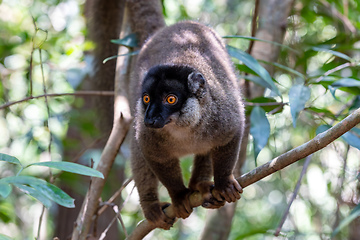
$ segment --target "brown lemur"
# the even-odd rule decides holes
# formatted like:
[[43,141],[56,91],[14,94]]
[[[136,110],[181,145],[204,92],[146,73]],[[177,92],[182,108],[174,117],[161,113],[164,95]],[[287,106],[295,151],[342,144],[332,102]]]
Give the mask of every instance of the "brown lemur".
[[[242,188],[235,179],[232,172],[238,157],[240,142],[242,138],[244,123],[244,109],[239,87],[232,63],[221,38],[210,28],[195,22],[186,21],[167,27],[162,28],[146,41],[139,54],[131,82],[133,93],[132,107],[135,115],[131,161],[134,180],[139,193],[141,206],[147,220],[156,227],[168,229],[172,226],[174,219],[169,219],[162,210],[167,204],[159,201],[158,194],[158,185],[159,181],[166,187],[170,195],[176,217],[187,218],[192,211],[189,201],[189,195],[194,191],[199,191],[205,199],[203,206],[209,208],[219,208],[227,202],[234,202],[239,199]],[[188,189],[184,184],[178,157],[194,154],[194,164]]]

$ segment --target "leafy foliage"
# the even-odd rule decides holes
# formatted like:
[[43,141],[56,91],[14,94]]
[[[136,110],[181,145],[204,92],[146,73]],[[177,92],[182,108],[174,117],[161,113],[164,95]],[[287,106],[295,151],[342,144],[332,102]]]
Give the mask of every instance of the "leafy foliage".
[[23,192],[35,198],[41,202],[45,207],[49,208],[51,205],[51,200],[62,206],[71,208],[75,207],[74,204],[74,200],[59,188],[54,185],[47,182],[41,179],[30,176],[18,176],[25,168],[32,166],[44,166],[78,174],[95,177],[105,178],[102,174],[96,170],[85,166],[73,163],[67,162],[47,162],[33,163],[26,166],[23,166],[20,161],[16,158],[12,156],[5,154],[0,154],[0,160],[11,163],[21,166],[20,170],[16,176],[7,177],[0,179],[0,196],[4,198],[8,197],[12,190],[11,185],[15,186]]
[[268,139],[270,135],[270,125],[268,120],[266,117],[266,113],[262,108],[257,106],[251,111],[250,119],[251,123],[250,133],[253,137],[254,147],[255,160],[256,159],[260,151],[266,146]]

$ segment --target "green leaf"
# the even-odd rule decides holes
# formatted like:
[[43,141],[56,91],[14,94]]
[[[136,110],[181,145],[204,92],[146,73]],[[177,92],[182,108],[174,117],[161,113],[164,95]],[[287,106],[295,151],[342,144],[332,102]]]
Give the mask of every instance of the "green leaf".
[[98,177],[104,179],[104,177],[102,173],[96,170],[89,167],[74,163],[70,162],[55,162],[49,161],[51,162],[46,162],[34,163],[27,166],[44,166],[61,170],[82,175],[94,177]]
[[266,88],[268,88],[268,85],[266,81],[262,78],[257,76],[251,75],[244,75],[246,76],[241,76],[246,80],[248,80],[253,82],[257,84]]
[[349,89],[347,88],[355,88],[358,90],[360,87],[360,81],[352,78],[343,78],[339,80],[334,82],[328,87],[331,93],[336,100],[335,91],[340,88],[342,88],[339,90],[344,90],[344,91],[352,93],[356,95],[360,92]]
[[353,61],[351,60],[353,59],[348,56],[344,54],[343,53],[328,49],[316,47],[312,47],[312,48],[314,51],[318,51],[318,52],[320,51],[327,52],[333,55],[346,60],[349,61]]
[[292,118],[293,120],[293,126],[296,127],[296,120],[298,115],[305,107],[306,102],[310,99],[311,94],[310,90],[307,86],[301,85],[295,85],[290,89],[289,94],[289,100]]
[[0,160],[15,164],[20,165],[18,166],[22,166],[21,162],[15,157],[11,156],[6,154],[0,153]]
[[[255,72],[247,66],[244,64],[236,63],[233,65],[235,65],[237,69],[241,72],[243,72],[253,75],[257,76],[257,73]],[[245,76],[240,76],[243,77]],[[263,79],[262,81],[264,81]]]
[[4,198],[7,198],[9,194],[10,194],[12,190],[11,186],[7,183],[0,183],[0,196]]
[[245,52],[230,46],[227,46],[227,48],[229,55],[241,61],[252,70],[260,77],[264,80],[264,87],[268,88],[273,91],[279,96],[281,96],[280,92],[279,91],[275,85],[271,77],[265,68],[264,68],[250,55],[246,53]]
[[341,229],[348,225],[355,219],[360,216],[360,204],[358,204],[350,213],[350,215],[345,218],[340,222],[338,226],[333,232],[331,237],[333,238],[333,237],[339,233]]
[[320,125],[316,130],[316,135],[320,134],[321,133],[326,131],[332,127],[329,125]]
[[29,187],[25,185],[14,183],[14,187],[15,186],[21,190],[23,192],[33,197],[42,203],[46,208],[50,208],[52,203],[51,204],[51,200],[46,196],[40,192],[36,190],[33,188]]
[[75,206],[74,203],[74,199],[73,199],[59,188],[41,179],[29,176],[10,176],[12,177],[8,177],[0,179],[0,183],[4,183],[19,184],[28,185],[55,202],[65,207],[72,208]]
[[360,129],[358,128],[353,128],[350,130],[356,134],[356,135],[360,136]]
[[[342,139],[350,145],[358,149],[360,149],[360,139],[358,135],[360,133],[360,129],[354,128],[347,132],[341,136]],[[329,125],[322,125],[318,127],[316,131],[316,134],[318,134],[327,130],[332,127]]]
[[[282,111],[283,110],[283,106],[284,104],[280,102],[277,102],[275,99],[271,98],[263,97],[260,97],[249,100],[246,101],[249,103],[253,103],[255,106],[250,106],[248,105],[250,104],[245,104],[246,106],[246,114],[249,115],[250,115],[253,108],[254,107],[255,107],[257,103],[258,103],[260,107],[261,104],[261,108],[267,112],[267,113],[276,109],[277,111],[272,113],[277,113]],[[269,105],[266,105],[267,104]]]
[[305,75],[293,69],[288,67],[275,62],[271,62],[259,60],[259,62],[262,62],[267,64],[272,65],[278,68],[293,74],[303,79],[307,78],[306,77]]
[[6,183],[11,184],[15,183],[29,185],[38,184],[42,184],[46,183],[46,181],[41,179],[29,176],[9,176],[11,177],[7,177],[0,179],[0,183]]
[[317,113],[321,116],[323,117],[324,116],[334,120],[337,120],[337,117],[330,111],[326,109],[322,109],[314,107],[309,107],[305,110],[310,111]]
[[253,108],[253,109],[250,116],[251,127],[250,128],[250,134],[253,136],[255,160],[255,162],[259,153],[266,145],[268,141],[268,139],[270,135],[270,125],[266,116],[266,114],[264,110],[260,107],[257,106]]
[[131,33],[133,34],[130,34],[121,39],[117,39],[111,40],[111,42],[116,44],[128,47],[133,48],[138,46],[138,42],[137,37],[135,33]]
[[349,110],[354,110],[360,108],[360,95],[358,96],[356,96],[352,105]]
[[346,133],[342,135],[342,137],[347,143],[353,147],[354,147],[360,150],[360,138],[358,136],[351,132],[352,130],[348,132],[346,132]]
[[250,40],[258,41],[263,42],[269,43],[274,45],[277,46],[283,47],[298,54],[300,54],[300,52],[286,45],[278,43],[278,42],[271,41],[258,38],[254,37],[245,36],[235,35],[230,35],[226,36],[223,36],[223,38],[236,38]]
[[103,64],[104,64],[108,61],[114,59],[118,58],[116,57],[127,56],[131,56],[136,55],[140,52],[138,51],[134,51],[132,52],[131,52],[124,54],[112,56],[107,58],[103,60]]
[[0,240],[11,240],[13,239],[9,237],[0,233]]
[[64,192],[59,188],[51,184],[46,182],[46,184],[34,185],[32,185],[33,188],[50,199],[62,206],[69,208],[73,208],[75,207],[74,203],[74,199]]

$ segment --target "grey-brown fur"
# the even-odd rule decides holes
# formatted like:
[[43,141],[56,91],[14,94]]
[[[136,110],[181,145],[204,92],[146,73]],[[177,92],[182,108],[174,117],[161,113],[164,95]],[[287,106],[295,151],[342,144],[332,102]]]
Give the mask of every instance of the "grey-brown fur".
[[[172,200],[177,217],[187,218],[192,210],[189,204],[188,197],[192,191],[200,191],[205,198],[204,207],[217,208],[223,206],[225,201],[233,202],[240,198],[241,188],[234,178],[232,172],[238,156],[239,146],[243,134],[244,118],[244,110],[236,75],[229,57],[221,39],[212,29],[196,22],[181,22],[174,25],[161,29],[145,43],[138,57],[137,63],[132,80],[133,99],[131,104],[135,117],[135,130],[132,142],[132,154],[131,158],[133,174],[140,197],[140,201],[145,217],[157,227],[169,229],[174,221],[166,217],[161,209],[165,204],[158,201],[158,179],[166,187]],[[150,69],[159,65],[175,65],[192,67],[205,78],[205,85],[201,87],[198,81],[190,82],[191,78],[195,75],[189,75],[189,90],[195,92],[187,100],[180,111],[170,116],[170,122],[161,128],[149,128],[144,125],[145,106],[142,102],[142,81]],[[178,158],[189,154],[195,154],[193,172],[188,189],[184,186]],[[212,176],[214,176],[215,187],[211,195],[212,183]]]

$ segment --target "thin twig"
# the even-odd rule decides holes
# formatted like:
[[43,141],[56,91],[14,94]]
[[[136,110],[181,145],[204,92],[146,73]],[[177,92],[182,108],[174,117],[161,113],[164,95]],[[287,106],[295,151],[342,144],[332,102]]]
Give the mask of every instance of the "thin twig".
[[312,155],[309,155],[306,159],[304,164],[300,175],[293,193],[291,198],[288,204],[286,211],[285,211],[281,220],[274,234],[274,236],[279,236],[280,232],[285,221],[289,213],[290,208],[297,195],[299,191],[302,179],[306,172],[312,157]]
[[335,72],[343,69],[348,67],[352,67],[358,65],[358,63],[352,62],[348,62],[346,63],[345,63],[334,68],[327,71],[321,76],[315,80],[315,83],[317,83],[324,79],[327,76]]
[[[114,200],[119,196],[120,196],[121,192],[128,186],[128,184],[134,179],[130,178],[128,179],[124,182],[124,183],[120,188],[120,189],[115,192],[110,198],[108,201],[105,202],[108,204],[103,205],[98,211],[96,215],[101,215],[106,209],[109,205],[111,202],[112,204]],[[122,208],[121,206],[120,211]]]
[[39,219],[39,223],[38,227],[36,240],[39,240],[40,238],[41,227],[44,214],[45,210],[45,206],[43,204],[42,209],[42,211],[40,216]]
[[245,102],[243,103],[247,106],[282,106],[287,105],[290,103],[279,102],[275,102],[261,103],[249,102]]
[[43,66],[42,55],[42,49],[39,48],[40,66],[42,78],[43,88],[44,93],[45,97],[45,102],[48,116],[46,122],[46,127],[48,128],[49,134],[49,142],[48,149],[50,157],[51,160],[51,151],[52,137],[52,133],[50,129],[50,125],[49,120],[51,117],[49,103],[47,95],[47,92],[45,78]]
[[[32,92],[33,88],[32,83],[32,70],[33,56],[35,49],[39,49],[40,64],[42,79],[43,84],[44,94],[46,94],[46,89],[44,72],[43,65],[41,50],[40,45],[37,47],[35,47],[35,37],[39,29],[36,24],[36,22],[34,18],[33,19],[33,23],[35,31],[34,35],[32,39],[32,47],[30,63],[29,68],[30,89],[30,96],[32,96]],[[49,133],[49,142],[48,149],[50,158],[51,160],[51,152],[52,134],[50,130],[49,124],[50,114],[50,110],[47,99],[45,96],[45,102],[47,109],[48,117],[46,121],[46,123]],[[40,216],[38,230],[37,235],[37,239],[39,240],[40,238],[41,227],[44,214],[45,210],[45,206],[42,206],[42,212]],[[53,183],[53,179],[51,170],[49,170],[50,180],[51,183]],[[41,44],[46,41],[47,37],[47,33],[46,31],[46,36]]]
[[[253,15],[252,17],[251,34],[252,37],[255,37],[257,29],[258,22],[257,20],[259,11],[260,3],[259,5],[259,0],[256,0],[255,3]],[[254,44],[254,41],[250,41],[249,46],[247,52],[247,53],[251,54],[252,48]]]
[[128,237],[127,231],[123,221],[122,222],[121,214],[120,214],[122,209],[125,204],[129,199],[132,194],[135,187],[134,185],[130,193],[125,200],[120,208],[115,204],[111,204],[107,203],[105,206],[113,205],[113,209],[116,214],[114,218],[111,221],[107,227],[102,233],[100,236],[99,240],[101,240],[105,238],[106,236],[106,234],[110,228],[115,222],[116,219],[120,219],[119,220],[122,226],[125,236]]
[[56,93],[44,94],[36,96],[30,96],[17,101],[9,102],[0,106],[0,109],[3,109],[11,106],[17,104],[34,99],[36,99],[44,97],[53,97],[72,96],[90,96],[94,95],[107,96],[114,96],[114,92],[112,91],[76,91],[78,92],[70,93]]
[[124,232],[125,237],[126,237],[127,239],[128,235],[125,225],[121,216],[121,214],[119,214],[118,217],[119,220],[121,225]]
[[123,113],[120,113],[119,119],[114,119],[114,125],[112,131],[103,151],[100,161],[98,165],[97,170],[103,173],[105,179],[96,178],[92,179],[92,183],[88,192],[87,191],[86,200],[83,204],[80,212],[76,221],[74,230],[72,236],[72,240],[82,240],[86,239],[86,236],[89,231],[93,215],[96,213],[98,206],[100,196],[106,180],[110,171],[110,169],[130,126],[132,119],[131,117],[124,117]]

